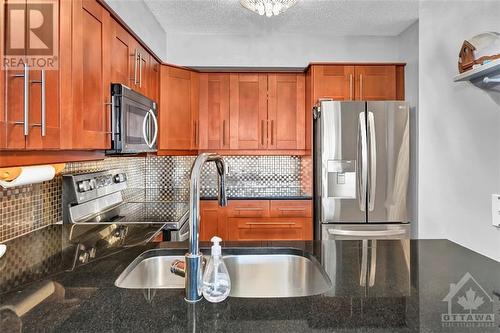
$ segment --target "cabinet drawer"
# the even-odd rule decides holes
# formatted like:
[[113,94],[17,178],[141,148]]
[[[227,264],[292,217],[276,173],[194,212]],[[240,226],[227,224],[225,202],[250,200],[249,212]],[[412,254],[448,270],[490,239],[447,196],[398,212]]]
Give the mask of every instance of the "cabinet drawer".
[[227,208],[227,217],[269,217],[269,200],[229,200]]
[[308,200],[272,200],[270,203],[270,215],[273,217],[312,217],[312,201]]
[[311,222],[309,218],[229,218],[227,222],[228,228],[228,240],[248,241],[263,240],[304,240],[311,239],[312,235]]

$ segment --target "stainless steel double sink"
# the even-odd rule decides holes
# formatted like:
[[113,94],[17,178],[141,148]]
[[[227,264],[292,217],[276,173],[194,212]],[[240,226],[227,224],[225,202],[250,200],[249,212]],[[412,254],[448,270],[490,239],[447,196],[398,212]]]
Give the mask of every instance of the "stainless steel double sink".
[[[300,250],[291,248],[231,248],[223,250],[223,257],[229,272],[231,280],[231,297],[260,298],[295,297],[315,295],[324,293],[331,289],[332,285],[330,279],[321,265],[314,257]],[[144,252],[129,265],[121,274],[115,282],[116,287],[134,289],[169,289],[184,288],[184,279],[170,272],[172,261],[184,259],[185,250],[156,249]]]

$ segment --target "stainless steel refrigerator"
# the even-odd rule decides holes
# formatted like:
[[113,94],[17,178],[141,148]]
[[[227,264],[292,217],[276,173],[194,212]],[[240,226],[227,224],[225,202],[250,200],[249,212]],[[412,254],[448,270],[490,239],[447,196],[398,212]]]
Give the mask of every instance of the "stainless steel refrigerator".
[[396,101],[380,102],[344,102],[328,100],[322,100],[314,109],[314,138],[313,142],[315,215],[315,239],[399,239],[408,238],[410,229],[408,217],[408,191],[410,172],[409,107],[405,102]]

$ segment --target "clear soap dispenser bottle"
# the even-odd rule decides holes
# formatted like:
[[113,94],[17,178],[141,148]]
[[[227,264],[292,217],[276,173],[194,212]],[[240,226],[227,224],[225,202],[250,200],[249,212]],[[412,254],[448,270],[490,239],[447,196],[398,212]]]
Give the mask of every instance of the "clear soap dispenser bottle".
[[221,255],[221,249],[220,242],[223,240],[215,235],[211,240],[213,244],[211,250],[211,256],[205,269],[203,276],[203,285],[202,289],[203,295],[208,301],[215,303],[220,302],[227,298],[230,292],[231,286],[230,278],[225,264]]

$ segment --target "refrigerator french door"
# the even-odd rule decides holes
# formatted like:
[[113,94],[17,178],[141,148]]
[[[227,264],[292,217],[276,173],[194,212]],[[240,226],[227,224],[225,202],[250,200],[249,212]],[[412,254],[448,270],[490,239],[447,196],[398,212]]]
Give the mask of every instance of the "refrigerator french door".
[[[399,229],[409,232],[408,220],[407,213],[407,197],[409,178],[409,109],[406,103],[397,101],[383,102],[346,102],[323,100],[314,111],[314,182],[316,239],[324,238],[325,231],[342,229],[341,234],[350,233],[351,236],[366,236],[368,231],[378,233],[381,237],[394,235],[401,238]],[[379,226],[362,229],[361,224],[380,224]],[[401,224],[399,228],[394,226],[389,228],[383,224]],[[350,230],[349,225],[357,226]],[[335,227],[342,224],[341,228]]]

